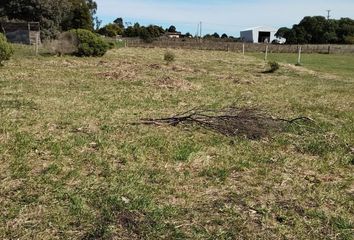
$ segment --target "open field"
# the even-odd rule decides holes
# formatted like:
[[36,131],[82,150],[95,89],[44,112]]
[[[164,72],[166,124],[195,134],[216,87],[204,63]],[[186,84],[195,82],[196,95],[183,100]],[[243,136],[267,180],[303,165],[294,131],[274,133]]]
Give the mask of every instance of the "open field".
[[[167,66],[163,61],[164,49],[123,48],[110,51],[104,58],[53,57],[49,56],[31,57],[18,54],[0,70],[0,239],[353,239],[354,231],[354,74],[353,67],[354,55],[342,56],[314,55],[313,61],[304,61],[304,68],[282,64],[279,71],[272,74],[263,74],[265,63],[259,58],[230,52],[173,50],[177,61]],[[200,106],[216,109],[231,105],[258,108],[275,117],[288,118],[307,116],[316,122],[310,125],[295,125],[258,140],[250,140],[242,136],[229,137],[194,126],[151,126],[130,124],[142,118],[166,117]],[[336,64],[322,63],[333,56]],[[288,61],[286,55],[280,55],[284,62]]]

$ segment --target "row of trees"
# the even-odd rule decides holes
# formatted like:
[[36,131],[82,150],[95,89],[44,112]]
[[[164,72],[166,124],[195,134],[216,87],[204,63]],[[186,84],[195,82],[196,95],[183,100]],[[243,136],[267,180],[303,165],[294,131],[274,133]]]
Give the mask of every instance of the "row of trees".
[[[141,26],[138,22],[131,26],[124,28],[123,19],[118,17],[113,23],[110,23],[105,26],[101,28],[97,31],[99,34],[104,35],[110,37],[114,37],[118,35],[121,35],[125,37],[139,37],[145,40],[149,40],[160,37],[166,33],[176,33],[177,31],[176,27],[173,25],[166,29],[164,29],[160,26],[155,25]],[[227,41],[236,41],[239,39],[232,37],[234,36],[229,36],[225,33],[220,36],[217,32],[213,34],[208,34],[203,37],[205,39],[212,40],[216,40],[221,39]],[[188,32],[182,36],[188,38],[193,38],[194,36]]]
[[319,16],[309,17],[309,16],[302,19],[300,23],[295,25],[291,28],[284,27],[279,29],[276,36],[283,37],[287,39],[286,44],[326,44],[330,43],[347,44],[354,44],[354,20],[349,18],[342,18],[338,20],[332,19],[327,19],[323,16]]
[[0,7],[0,20],[5,21],[31,21],[40,22],[43,37],[52,37],[62,31],[66,31],[72,29],[78,29],[78,28],[90,30],[94,30],[94,23],[97,19],[93,16],[96,14],[97,6],[96,2],[93,0],[62,0],[59,2],[55,0],[1,0]]
[[118,18],[112,23],[108,24],[97,31],[99,34],[104,35],[109,37],[113,37],[119,35],[121,35],[125,37],[139,37],[145,40],[147,40],[159,37],[163,35],[167,32],[176,32],[176,28],[173,26],[167,29],[163,29],[161,26],[153,25],[146,26],[142,26],[138,23],[136,23],[132,26],[125,27],[123,23],[123,19],[122,18]]

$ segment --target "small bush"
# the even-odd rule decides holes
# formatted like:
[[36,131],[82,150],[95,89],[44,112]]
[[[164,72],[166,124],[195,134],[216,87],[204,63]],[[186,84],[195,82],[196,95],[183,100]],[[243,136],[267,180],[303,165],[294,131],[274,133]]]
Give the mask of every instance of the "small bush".
[[277,71],[278,69],[279,71],[280,66],[278,62],[274,61],[269,61],[271,62],[268,62],[269,69],[264,72],[265,73],[273,73]]
[[116,46],[114,42],[108,41],[107,42],[109,50],[110,49],[114,49]]
[[167,64],[169,64],[174,61],[175,61],[175,54],[173,52],[169,51],[167,51],[164,55],[164,60],[165,60]]
[[3,64],[3,61],[9,60],[10,58],[13,54],[13,49],[11,45],[11,44],[8,43],[5,37],[1,32],[0,34],[0,66],[4,65]]
[[70,30],[71,33],[76,34],[75,35],[77,39],[77,50],[75,53],[76,55],[81,57],[86,56],[90,57],[88,56],[98,57],[102,56],[106,53],[109,48],[108,44],[98,35],[87,30],[81,29],[76,29],[74,30]]

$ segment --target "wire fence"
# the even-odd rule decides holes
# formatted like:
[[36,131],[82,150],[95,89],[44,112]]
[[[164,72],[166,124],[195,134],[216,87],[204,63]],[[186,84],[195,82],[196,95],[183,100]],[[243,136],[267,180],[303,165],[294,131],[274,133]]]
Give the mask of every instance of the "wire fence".
[[244,43],[238,42],[227,42],[209,41],[205,40],[201,41],[194,40],[172,39],[156,40],[149,43],[145,42],[140,39],[131,39],[127,38],[129,39],[125,39],[128,47],[137,47],[152,48],[156,47],[163,48],[176,48],[185,49],[208,50],[230,51],[235,52],[265,52],[266,50],[270,53],[298,53],[300,46],[302,53],[322,53],[329,54],[350,53],[354,53],[354,45],[321,44],[317,45],[313,44],[301,45],[263,44]]

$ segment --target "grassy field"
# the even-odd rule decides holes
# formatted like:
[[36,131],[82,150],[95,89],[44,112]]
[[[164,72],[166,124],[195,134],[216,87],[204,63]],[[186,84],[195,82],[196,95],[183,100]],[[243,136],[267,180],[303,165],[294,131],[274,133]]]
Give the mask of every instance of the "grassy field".
[[[302,54],[301,59],[301,64],[305,67],[311,69],[315,71],[331,73],[345,77],[352,77],[354,72],[354,58],[352,54]],[[271,61],[276,61],[291,64],[296,64],[298,59],[298,54],[276,53],[270,53],[268,59]],[[264,59],[264,53],[250,53],[249,56],[254,56],[260,59]]]
[[[354,239],[354,56],[316,55],[304,56],[304,67],[281,64],[280,70],[272,74],[262,74],[267,65],[259,58],[229,52],[173,50],[177,61],[167,66],[163,61],[164,49],[143,49],[123,48],[110,51],[104,58],[87,58],[38,56],[27,56],[22,49],[0,72],[0,239]],[[170,116],[201,105],[216,109],[232,105],[257,108],[275,117],[288,118],[306,116],[315,120],[313,125],[296,125],[258,140],[250,140],[242,136],[229,137],[194,126],[151,126],[131,124],[142,118]],[[281,61],[294,63],[290,55],[278,55]]]

